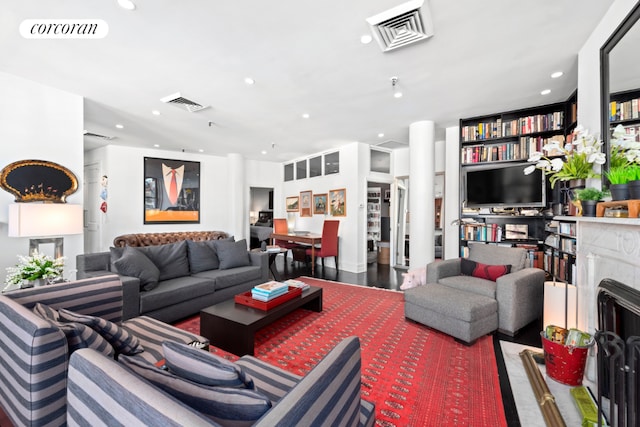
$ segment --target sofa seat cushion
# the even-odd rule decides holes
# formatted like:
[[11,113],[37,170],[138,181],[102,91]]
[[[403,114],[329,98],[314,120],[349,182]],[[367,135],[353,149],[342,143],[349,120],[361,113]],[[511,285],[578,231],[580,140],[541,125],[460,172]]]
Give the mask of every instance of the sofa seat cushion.
[[496,298],[496,291],[497,287],[496,282],[471,276],[459,275],[457,276],[452,276],[440,279],[437,283],[463,291],[485,296],[494,299]]
[[427,284],[427,285],[414,288],[405,291],[405,301],[439,314],[471,323],[476,322],[496,314],[497,312],[497,300],[485,296],[464,291],[447,286],[436,284]]
[[203,277],[186,276],[159,282],[157,287],[151,291],[140,293],[140,313],[146,313],[206,295],[213,293],[215,289],[213,281]]
[[218,290],[253,281],[261,278],[261,271],[259,266],[246,266],[244,267],[238,267],[228,270],[211,270],[195,274],[191,277],[213,280],[215,281],[215,289]]

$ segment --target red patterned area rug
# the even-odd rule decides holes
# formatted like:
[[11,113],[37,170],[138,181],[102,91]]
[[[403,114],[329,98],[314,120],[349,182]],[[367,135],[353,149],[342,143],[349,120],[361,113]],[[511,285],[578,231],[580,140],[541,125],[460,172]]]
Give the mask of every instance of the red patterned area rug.
[[[354,335],[360,337],[362,348],[362,397],[375,403],[377,426],[506,426],[495,357],[491,337],[484,336],[471,346],[460,344],[449,336],[405,319],[404,314],[403,294],[399,292],[303,277],[303,281],[323,288],[323,311],[318,313],[300,309],[258,332],[256,339],[256,357],[299,375],[304,375],[315,366],[326,353],[344,338]],[[177,327],[199,333],[199,315],[178,323]],[[211,346],[212,352],[233,360],[238,357]]]

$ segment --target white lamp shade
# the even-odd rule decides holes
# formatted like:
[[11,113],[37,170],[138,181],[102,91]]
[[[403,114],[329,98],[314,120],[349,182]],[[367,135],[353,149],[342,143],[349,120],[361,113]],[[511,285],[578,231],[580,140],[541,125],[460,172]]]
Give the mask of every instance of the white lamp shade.
[[56,236],[83,233],[83,210],[81,205],[57,203],[17,203],[9,205],[8,228],[8,237],[25,237]]

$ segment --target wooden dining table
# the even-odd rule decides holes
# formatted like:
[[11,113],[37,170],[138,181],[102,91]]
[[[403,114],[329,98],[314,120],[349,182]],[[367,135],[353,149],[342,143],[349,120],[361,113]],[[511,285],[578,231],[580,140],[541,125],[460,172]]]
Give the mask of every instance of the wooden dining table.
[[321,244],[322,238],[321,234],[317,234],[304,232],[293,232],[284,234],[278,233],[272,233],[270,237],[275,240],[282,240],[297,243],[310,245],[311,253],[311,262],[312,276],[314,275],[315,267],[315,255],[316,249],[315,245]]

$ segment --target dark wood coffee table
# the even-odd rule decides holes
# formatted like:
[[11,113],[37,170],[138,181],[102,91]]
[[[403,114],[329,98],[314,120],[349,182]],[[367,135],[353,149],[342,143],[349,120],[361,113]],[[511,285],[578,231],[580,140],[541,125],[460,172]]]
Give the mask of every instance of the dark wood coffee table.
[[318,312],[322,311],[322,288],[311,286],[309,290],[304,291],[300,297],[288,301],[267,311],[257,309],[236,303],[234,298],[204,309],[200,312],[200,334],[210,340],[210,344],[224,350],[240,356],[254,354],[255,332],[297,309],[302,308]]

